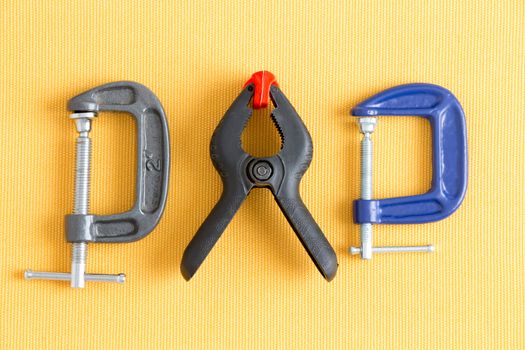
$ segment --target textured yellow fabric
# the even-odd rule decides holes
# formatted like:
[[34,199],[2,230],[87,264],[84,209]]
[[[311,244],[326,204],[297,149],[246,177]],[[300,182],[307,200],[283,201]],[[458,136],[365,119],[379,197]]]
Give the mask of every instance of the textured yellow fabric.
[[[525,280],[524,193],[525,4],[521,1],[301,1],[67,1],[1,1],[0,11],[0,343],[2,348],[52,349],[141,348],[201,349],[206,348],[316,349],[321,348],[406,349],[524,349]],[[72,210],[75,130],[66,110],[67,99],[94,86],[117,80],[135,80],[151,88],[161,100],[168,114],[173,159],[168,204],[160,226],[147,238],[132,244],[90,245],[88,271],[96,273],[128,273],[126,285],[88,283],[84,290],[73,290],[64,282],[22,280],[23,269],[69,271],[69,245],[64,241],[63,216]],[[351,220],[352,200],[359,196],[359,132],[348,111],[354,104],[386,88],[408,82],[429,82],[445,86],[456,94],[466,111],[469,142],[469,189],[462,207],[446,221],[422,225],[375,226],[376,245],[436,243],[436,254],[377,255],[368,263],[346,253],[349,246],[358,244],[358,228]],[[324,282],[267,191],[258,189],[251,194],[193,280],[185,282],[178,270],[183,250],[220,195],[221,182],[209,159],[208,146],[213,130],[249,75],[262,68],[272,71],[311,132],[314,143],[314,158],[301,186],[303,199],[338,254],[340,266],[334,282]],[[381,118],[376,132],[375,197],[416,194],[426,191],[431,176],[430,129],[424,119],[408,118]],[[126,209],[133,202],[135,128],[130,117],[103,113],[93,125],[94,152],[92,206],[95,213],[112,213]],[[264,155],[279,145],[266,113],[258,113],[250,123],[244,139],[245,148]]]

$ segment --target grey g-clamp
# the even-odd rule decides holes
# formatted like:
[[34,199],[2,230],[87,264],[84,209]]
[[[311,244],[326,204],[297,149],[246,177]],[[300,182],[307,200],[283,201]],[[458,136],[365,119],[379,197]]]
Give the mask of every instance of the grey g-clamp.
[[[26,270],[25,279],[69,280],[72,288],[83,288],[86,281],[95,281],[124,283],[125,274],[89,274],[85,272],[88,243],[120,243],[136,241],[143,238],[151,232],[159,222],[164,209],[167,195],[169,170],[169,137],[165,113],[157,97],[145,86],[132,82],[116,82],[97,87],[72,98],[68,104],[68,109],[72,111],[71,117],[75,122],[79,134],[76,144],[76,171],[74,213],[65,217],[66,240],[73,244],[71,273],[51,272],[38,272]],[[91,142],[89,135],[92,120],[102,111],[128,112],[135,118],[138,134],[137,167],[135,201],[131,209],[123,213],[111,215],[94,215],[89,213]]]

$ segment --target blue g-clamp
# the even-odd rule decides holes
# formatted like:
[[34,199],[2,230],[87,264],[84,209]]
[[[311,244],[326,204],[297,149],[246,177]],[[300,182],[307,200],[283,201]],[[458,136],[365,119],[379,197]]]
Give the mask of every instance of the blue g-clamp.
[[[351,254],[361,254],[362,259],[371,259],[372,253],[387,252],[417,252],[434,251],[434,246],[398,247],[372,247],[372,224],[408,224],[432,222],[444,219],[458,209],[464,198],[467,186],[467,141],[465,115],[459,102],[451,92],[439,86],[428,84],[409,84],[399,86],[386,90],[359,104],[351,110],[351,115],[359,117],[360,130],[364,135],[361,145],[361,199],[354,201],[354,221],[361,225],[361,247],[350,247]],[[431,189],[426,193],[420,195],[383,199],[372,199],[372,142],[370,136],[376,126],[376,116],[422,116],[430,121],[432,132],[432,162],[433,172]]]

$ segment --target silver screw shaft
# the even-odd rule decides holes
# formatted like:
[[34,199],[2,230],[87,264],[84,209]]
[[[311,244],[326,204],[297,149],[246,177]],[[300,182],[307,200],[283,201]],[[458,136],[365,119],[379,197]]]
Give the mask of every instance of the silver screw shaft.
[[[371,138],[371,134],[374,130],[377,122],[377,118],[366,117],[368,118],[360,118],[358,120],[361,132],[364,136],[361,142],[361,199],[370,200],[372,199],[373,184],[372,170],[373,166],[373,142]],[[371,259],[373,250],[372,223],[365,223],[360,225],[360,230],[361,248],[360,250],[362,259]]]
[[[77,129],[80,133],[76,143],[76,168],[74,206],[74,214],[81,214],[85,215],[89,213],[90,176],[91,152],[91,140],[89,137],[91,119],[87,118],[76,119]],[[87,242],[72,243],[71,283],[71,287],[76,288],[83,288],[85,284],[85,273],[87,254]]]

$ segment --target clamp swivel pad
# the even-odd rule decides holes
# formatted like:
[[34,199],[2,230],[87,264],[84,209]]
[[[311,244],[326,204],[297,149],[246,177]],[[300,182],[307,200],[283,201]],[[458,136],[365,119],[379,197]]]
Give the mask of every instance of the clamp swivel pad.
[[[354,202],[354,221],[360,225],[377,224],[405,224],[424,223],[442,220],[456,211],[462,202],[467,188],[467,140],[465,116],[462,108],[456,97],[449,91],[440,86],[428,84],[407,84],[386,90],[370,98],[353,108],[351,114],[363,120],[383,116],[420,116],[429,120],[432,131],[432,162],[433,172],[431,189],[426,193],[421,195],[382,199],[362,198]],[[420,248],[413,251],[426,251]],[[370,133],[364,133],[369,137]],[[410,251],[401,249],[398,251]]]
[[[68,102],[68,109],[74,112],[71,117],[75,122],[79,136],[77,140],[77,150],[74,213],[65,217],[66,240],[73,244],[72,264],[71,273],[40,272],[26,271],[25,275],[26,279],[70,280],[73,288],[83,288],[85,281],[102,281],[123,283],[126,277],[122,274],[114,275],[90,274],[85,273],[87,250],[87,243],[97,242],[116,243],[136,241],[150,233],[160,220],[166,201],[168,187],[169,165],[169,137],[165,113],[158,99],[149,89],[137,83],[124,81],[103,85],[76,96]],[[138,133],[138,153],[135,199],[135,205],[127,212],[111,215],[93,215],[89,213],[91,141],[89,137],[92,121],[98,113],[105,111],[129,112],[135,119]]]

